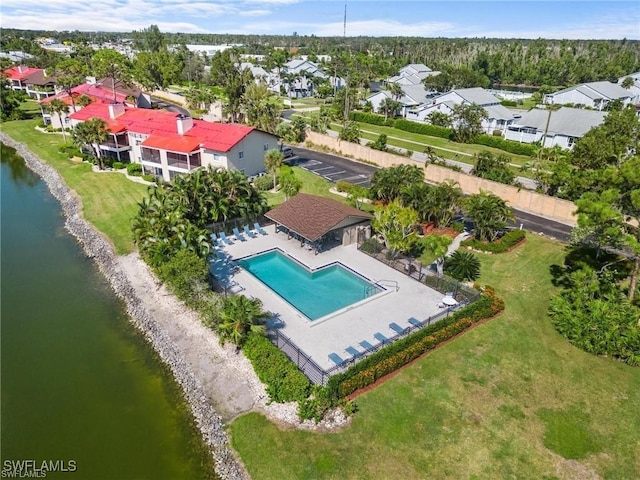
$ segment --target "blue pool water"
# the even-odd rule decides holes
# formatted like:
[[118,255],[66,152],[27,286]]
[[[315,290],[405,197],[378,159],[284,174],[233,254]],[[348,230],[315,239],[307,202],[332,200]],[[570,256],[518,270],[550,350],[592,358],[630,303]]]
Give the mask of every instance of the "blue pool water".
[[337,263],[312,271],[299,264],[278,250],[273,250],[268,252],[240,260],[239,264],[311,320],[315,320],[366,298],[381,291],[378,287],[359,276]]

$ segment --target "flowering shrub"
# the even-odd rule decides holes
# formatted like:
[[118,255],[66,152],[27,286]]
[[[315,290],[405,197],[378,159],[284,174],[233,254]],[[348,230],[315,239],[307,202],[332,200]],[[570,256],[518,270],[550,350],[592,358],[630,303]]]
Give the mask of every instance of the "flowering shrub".
[[474,303],[444,319],[394,343],[382,349],[356,364],[343,373],[331,377],[326,388],[336,398],[343,398],[357,390],[373,384],[380,378],[402,367],[443,342],[464,331],[480,320],[494,316],[504,309],[504,301],[499,298],[491,287],[485,287],[480,299]]

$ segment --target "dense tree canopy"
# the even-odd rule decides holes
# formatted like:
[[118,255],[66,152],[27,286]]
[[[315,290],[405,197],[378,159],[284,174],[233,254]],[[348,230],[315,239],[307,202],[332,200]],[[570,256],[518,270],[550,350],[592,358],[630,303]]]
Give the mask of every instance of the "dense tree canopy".
[[234,218],[255,219],[266,210],[266,201],[249,183],[246,177],[240,171],[215,170],[210,168],[198,170],[190,174],[175,177],[172,183],[163,183],[150,189],[149,194],[139,205],[139,211],[133,223],[134,236],[141,253],[153,267],[159,265],[178,251],[185,248],[201,256],[205,256],[209,253],[210,241],[205,227],[213,223],[226,221]]
[[399,197],[403,189],[408,188],[414,185],[424,185],[424,175],[421,169],[414,165],[399,165],[391,167],[377,170],[372,177],[370,190],[372,199],[385,202],[389,202]]

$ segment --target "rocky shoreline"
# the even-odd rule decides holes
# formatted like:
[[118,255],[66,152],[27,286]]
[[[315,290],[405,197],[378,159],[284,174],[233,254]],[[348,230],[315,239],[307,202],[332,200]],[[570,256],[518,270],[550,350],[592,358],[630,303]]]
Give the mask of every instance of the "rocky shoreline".
[[4,133],[0,131],[0,141],[13,148],[24,158],[26,165],[43,179],[51,193],[60,203],[65,216],[65,226],[70,233],[78,239],[88,257],[92,258],[117,295],[124,300],[130,319],[144,335],[171,371],[183,390],[185,398],[188,402],[203,438],[210,449],[215,461],[217,475],[224,480],[238,480],[250,478],[245,469],[237,459],[231,449],[221,416],[215,410],[207,398],[202,386],[166,333],[154,320],[142,303],[128,279],[118,264],[117,257],[112,247],[95,228],[81,216],[81,201],[73,191],[69,189],[58,172],[40,159],[24,145],[15,141]]

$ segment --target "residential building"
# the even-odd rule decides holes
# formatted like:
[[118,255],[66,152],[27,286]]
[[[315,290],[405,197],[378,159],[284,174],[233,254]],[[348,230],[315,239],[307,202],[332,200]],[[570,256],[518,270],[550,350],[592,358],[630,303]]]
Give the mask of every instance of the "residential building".
[[456,106],[462,104],[468,105],[475,104],[483,107],[486,112],[487,116],[482,122],[482,128],[485,133],[492,134],[495,130],[504,133],[508,126],[512,124],[514,120],[514,113],[501,104],[501,100],[482,88],[477,87],[475,88],[455,89],[433,98],[416,108],[407,111],[406,118],[409,120],[428,123],[430,115],[435,112],[439,112],[450,116]]
[[3,72],[11,84],[11,88],[15,90],[23,90],[31,97],[40,100],[55,95],[58,91],[55,84],[55,77],[48,75],[46,69],[35,68],[22,65],[18,65],[5,70]]
[[538,142],[545,147],[551,147],[558,146],[564,149],[572,149],[575,141],[583,136],[590,130],[603,122],[608,112],[565,107],[561,107],[558,111],[538,109],[533,109],[509,126],[505,134],[505,139],[526,143],[534,143]]
[[545,95],[544,100],[545,104],[550,104],[571,105],[575,107],[586,107],[598,110],[606,110],[607,105],[614,100],[619,100],[625,106],[631,103],[634,96],[630,91],[623,88],[619,85],[608,81],[598,81],[579,85],[567,88],[554,93]]
[[217,53],[219,53],[231,48],[237,47],[241,47],[243,44],[234,44],[212,45],[199,45],[187,44],[186,47],[190,51],[199,53],[208,57],[213,57]]
[[239,170],[247,176],[252,176],[265,171],[264,156],[266,151],[278,147],[278,140],[276,136],[245,125],[235,124],[212,123],[187,117],[178,113],[150,109],[130,108],[122,104],[94,103],[70,115],[72,125],[94,118],[101,118],[107,123],[110,134],[109,140],[99,146],[105,156],[123,161],[129,161],[141,164],[145,173],[170,181],[176,174],[186,174],[202,166]]
[[386,83],[396,83],[400,85],[417,85],[422,84],[423,80],[428,77],[437,75],[441,72],[431,70],[431,69],[423,64],[408,64],[400,69],[398,75],[387,78]]
[[408,112],[419,107],[429,101],[429,98],[432,94],[421,84],[410,84],[406,85],[400,85],[403,93],[401,96],[396,98],[392,93],[387,90],[381,90],[370,95],[365,100],[371,102],[374,112],[381,112],[381,104],[388,98],[399,102],[401,107],[399,114],[404,117],[408,118]]
[[33,58],[33,55],[22,51],[10,51],[6,52],[0,52],[0,58],[8,58],[11,62],[20,64],[26,60]]
[[[43,119],[45,125],[51,125],[55,128],[61,128],[70,126],[69,114],[73,113],[75,105],[75,111],[79,111],[82,107],[77,104],[77,99],[84,95],[90,98],[93,103],[100,103],[104,104],[119,103],[124,104],[130,107],[151,108],[151,100],[148,94],[144,93],[140,90],[116,81],[115,90],[113,87],[113,80],[108,78],[97,80],[93,77],[88,77],[88,82],[77,86],[71,90],[74,101],[72,102],[67,92],[63,91],[44,99],[40,102]],[[53,99],[58,99],[69,105],[69,112],[63,113],[59,116],[57,114],[53,115],[48,111],[47,106]]]
[[617,84],[621,86],[623,82],[624,82],[626,78],[631,78],[633,81],[633,85],[627,89],[632,96],[632,104],[636,105],[640,104],[640,72],[636,72],[631,74],[623,76],[618,79]]
[[253,75],[256,82],[265,82],[271,92],[279,93],[285,92],[290,98],[300,98],[312,96],[318,84],[325,81],[332,87],[338,89],[342,88],[345,84],[344,79],[330,75],[325,72],[315,63],[308,60],[298,59],[293,59],[283,65],[281,69],[275,68],[268,72],[263,68],[248,62],[244,62],[240,64],[240,69],[249,69]]

